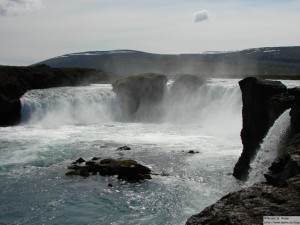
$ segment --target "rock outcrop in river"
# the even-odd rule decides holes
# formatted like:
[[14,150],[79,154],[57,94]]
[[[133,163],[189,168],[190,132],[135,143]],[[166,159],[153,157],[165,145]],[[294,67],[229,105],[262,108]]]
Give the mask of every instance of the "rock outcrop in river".
[[149,168],[138,163],[134,160],[128,159],[120,159],[104,158],[94,157],[92,160],[86,161],[84,159],[80,158],[74,162],[72,166],[68,167],[71,171],[68,172],[64,175],[69,176],[78,176],[87,177],[91,175],[96,175],[98,174],[104,176],[112,176],[116,175],[120,179],[130,181],[139,181],[147,179],[151,179],[151,174],[150,176],[151,171]]
[[160,104],[163,99],[164,93],[166,87],[166,83],[168,79],[165,75],[149,73],[140,75],[123,77],[117,80],[112,84],[114,93],[115,92],[119,100],[120,110],[121,115],[122,113],[122,119],[132,121],[150,120],[149,121],[155,120],[162,115]]
[[182,75],[178,77],[177,77],[174,82],[172,86],[170,91],[172,96],[175,98],[179,98],[183,97],[188,94],[188,95],[193,93],[204,83],[205,79],[201,77],[193,75]]

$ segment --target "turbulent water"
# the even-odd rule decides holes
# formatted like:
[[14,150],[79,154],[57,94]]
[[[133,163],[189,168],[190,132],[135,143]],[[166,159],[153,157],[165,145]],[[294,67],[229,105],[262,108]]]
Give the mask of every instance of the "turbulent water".
[[[164,115],[157,123],[133,123],[121,121],[116,98],[110,85],[94,85],[83,87],[68,87],[29,91],[22,98],[22,118],[23,122],[20,126],[0,128],[0,224],[89,224],[93,225],[166,224],[175,225],[184,224],[188,217],[209,205],[228,192],[239,189],[241,185],[230,175],[241,152],[242,147],[239,135],[242,123],[241,114],[241,95],[237,80],[211,79],[192,96],[185,96],[184,101],[171,101],[167,92],[163,103]],[[150,167],[156,175],[152,175],[152,179],[144,182],[130,183],[111,177],[92,176],[87,178],[65,176],[66,168],[79,157],[89,159],[95,156],[119,158],[130,158]],[[117,147],[128,145],[133,150],[124,152],[116,151]],[[199,154],[186,154],[190,150],[199,151]],[[109,182],[114,187],[108,187]]]

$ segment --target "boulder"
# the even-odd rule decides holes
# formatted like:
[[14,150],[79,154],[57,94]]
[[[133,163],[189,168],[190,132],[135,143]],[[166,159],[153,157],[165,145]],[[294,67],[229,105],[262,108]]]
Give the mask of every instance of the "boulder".
[[120,147],[116,150],[119,151],[125,151],[123,150],[127,151],[132,149],[131,148],[127,146],[124,146]]
[[80,164],[86,161],[82,158],[77,159],[74,163],[77,164],[77,163]]
[[112,84],[113,90],[117,95],[119,102],[121,115],[121,119],[126,120],[136,121],[145,120],[155,120],[161,116],[161,107],[159,107],[164,95],[167,79],[165,75],[149,73],[140,75],[123,77],[117,80]]
[[200,151],[190,150],[186,153],[191,154],[197,154],[201,152],[198,152]]
[[240,87],[242,94],[243,110],[242,108],[243,126],[241,133],[241,137],[243,145],[243,150],[239,159],[234,168],[233,175],[238,179],[243,180],[247,179],[250,162],[264,137],[277,118],[294,103],[292,97],[287,96],[287,88],[281,82],[277,81],[264,80],[253,77],[248,77],[239,82]]
[[110,176],[117,175],[118,179],[130,181],[139,181],[147,179],[151,179],[151,170],[147,167],[137,163],[135,160],[127,159],[118,159],[106,158],[102,159],[94,157],[91,161],[86,161],[85,164],[83,162],[78,165],[73,165],[69,167],[70,171],[65,174],[67,176],[78,176],[87,177],[91,175],[96,175],[98,174],[104,176]]

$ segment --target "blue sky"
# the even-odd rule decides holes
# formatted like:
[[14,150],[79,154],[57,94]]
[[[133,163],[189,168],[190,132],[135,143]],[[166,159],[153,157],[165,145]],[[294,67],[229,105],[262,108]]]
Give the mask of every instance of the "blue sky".
[[132,49],[155,53],[177,54],[182,53],[200,53],[206,51],[226,51],[269,46],[300,46],[300,30],[299,26],[300,16],[300,1],[296,0],[178,0],[45,0],[0,0],[0,64],[17,65],[28,65],[49,58],[68,53],[97,50]]

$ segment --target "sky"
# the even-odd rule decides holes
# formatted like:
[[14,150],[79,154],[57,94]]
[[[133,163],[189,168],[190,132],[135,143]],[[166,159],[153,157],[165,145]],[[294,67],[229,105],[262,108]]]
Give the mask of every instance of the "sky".
[[300,0],[149,0],[0,0],[0,65],[28,65],[61,55],[71,53],[89,51],[102,51],[122,49],[138,50],[153,53],[168,54],[201,53],[207,51],[233,51],[261,47],[300,46]]

